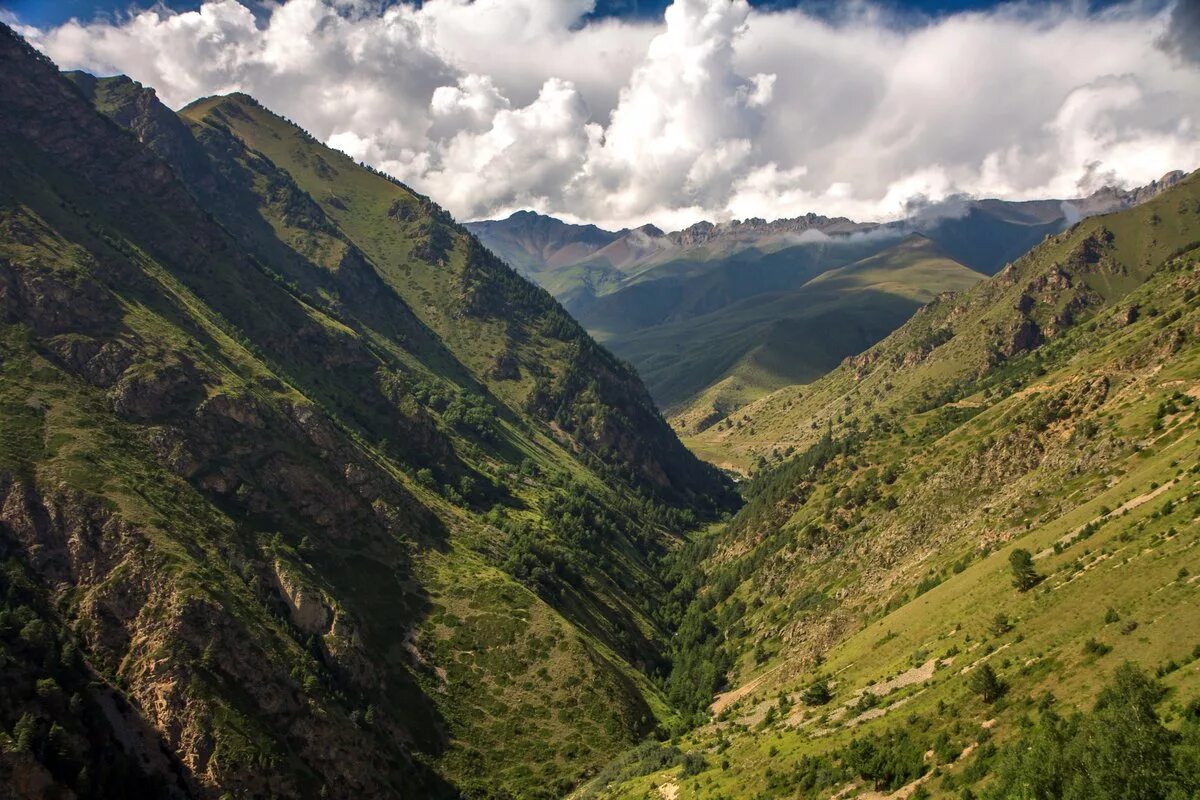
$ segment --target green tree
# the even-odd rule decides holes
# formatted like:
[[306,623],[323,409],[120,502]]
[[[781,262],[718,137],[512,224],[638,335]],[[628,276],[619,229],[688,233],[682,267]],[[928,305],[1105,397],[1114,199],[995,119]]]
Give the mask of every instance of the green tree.
[[928,769],[923,756],[927,748],[925,743],[917,739],[904,730],[892,730],[883,735],[870,735],[852,740],[844,752],[843,759],[847,766],[865,780],[872,781],[876,790],[894,790],[920,777]]
[[1166,797],[1175,783],[1172,747],[1174,736],[1159,720],[1155,706],[1164,696],[1165,688],[1139,668],[1128,662],[1117,669],[1109,683],[1098,696],[1093,713],[1082,726],[1069,751],[1072,758],[1078,765],[1066,786],[1066,797],[1076,800],[1149,800]]
[[[996,782],[985,795],[991,800],[1026,798],[1030,800],[1144,800],[1195,797],[1200,787],[1200,708],[1187,712],[1179,735],[1162,725],[1155,708],[1165,694],[1162,686],[1137,666],[1128,663],[1118,668],[1098,697],[1090,714],[1077,713],[1065,719],[1047,707],[1036,724],[1003,750],[998,764]],[[1188,747],[1189,735],[1194,737],[1192,748]]]
[[816,681],[806,689],[802,696],[802,700],[808,705],[813,706],[823,705],[829,702],[832,698],[832,694],[827,681],[821,679]]
[[1020,591],[1024,592],[1035,586],[1044,578],[1034,570],[1032,554],[1027,550],[1019,548],[1010,553],[1009,561],[1013,576],[1013,585]]
[[969,682],[970,688],[979,695],[983,701],[990,704],[1000,699],[1006,693],[1008,686],[998,677],[991,665],[985,663],[976,670],[972,675]]
[[14,726],[12,734],[17,746],[18,750],[30,752],[34,749],[37,730],[37,720],[28,712],[22,715]]

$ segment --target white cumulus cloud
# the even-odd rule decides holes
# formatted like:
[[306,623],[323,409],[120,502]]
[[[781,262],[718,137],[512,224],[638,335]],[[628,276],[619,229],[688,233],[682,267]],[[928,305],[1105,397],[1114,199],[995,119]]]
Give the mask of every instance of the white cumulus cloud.
[[63,67],[131,75],[177,107],[206,94],[243,90],[339,149],[407,181],[467,220],[528,208],[612,226],[653,222],[668,229],[699,220],[754,216],[772,218],[814,211],[871,220],[897,217],[913,204],[966,195],[1023,198],[1074,196],[1107,181],[1142,184],[1170,169],[1200,167],[1200,67],[1189,1],[1133,0],[1095,12],[1082,3],[1001,5],[991,10],[930,18],[901,16],[862,0],[819,16],[803,8],[761,12],[742,0],[675,0],[660,21],[584,20],[595,0],[437,0],[380,8],[358,0],[281,0],[258,18],[238,0],[207,0],[195,11],[176,13],[161,7],[112,20],[72,21],[51,30],[20,29]]

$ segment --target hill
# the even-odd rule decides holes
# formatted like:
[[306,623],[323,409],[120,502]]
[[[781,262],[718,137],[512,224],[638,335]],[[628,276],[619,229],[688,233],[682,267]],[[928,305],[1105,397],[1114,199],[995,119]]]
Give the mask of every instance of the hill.
[[697,539],[679,559],[696,592],[678,637],[669,697],[694,709],[697,727],[670,750],[639,751],[611,764],[581,797],[640,797],[656,788],[673,797],[1168,797],[1196,791],[1195,759],[1200,752],[1200,633],[1196,549],[1200,529],[1200,176],[1196,173],[1137,208],[1083,220],[966,292],[935,299],[889,336],[812,384],[778,390],[701,435],[713,457],[758,467],[746,490],[748,504],[726,527]]
[[710,313],[647,328],[629,335],[611,338],[608,343],[615,353],[635,364],[658,401],[673,412],[677,429],[690,432],[704,429],[752,400],[783,386],[810,382],[836,367],[843,358],[860,353],[898,327],[914,312],[940,292],[967,290],[983,277],[944,256],[933,242],[916,234],[874,256],[823,272],[794,289],[759,293]]
[[724,479],[680,446],[634,373],[588,337],[547,293],[516,275],[427,198],[330,150],[245,95],[207,98],[175,115],[129,79],[65,78],[7,27],[0,30],[0,472],[0,785],[20,796],[168,797],[559,796],[613,754],[674,717],[654,679],[664,672],[673,611],[658,604],[666,580],[657,565],[686,529],[736,503]]

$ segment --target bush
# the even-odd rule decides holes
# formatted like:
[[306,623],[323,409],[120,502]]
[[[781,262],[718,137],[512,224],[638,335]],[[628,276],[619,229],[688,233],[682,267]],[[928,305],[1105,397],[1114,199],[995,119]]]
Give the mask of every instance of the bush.
[[863,779],[873,782],[876,791],[894,790],[920,777],[927,769],[924,757],[926,746],[906,730],[894,730],[882,735],[872,735],[852,740],[842,756],[846,765]]
[[682,761],[682,776],[689,777],[697,775],[704,771],[707,767],[707,763],[701,754],[691,751],[684,754]]

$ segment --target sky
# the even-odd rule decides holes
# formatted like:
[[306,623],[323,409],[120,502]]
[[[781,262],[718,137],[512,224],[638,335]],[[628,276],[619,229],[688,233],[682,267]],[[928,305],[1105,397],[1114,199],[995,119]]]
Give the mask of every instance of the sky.
[[703,219],[797,216],[811,211],[863,220],[892,220],[923,204],[965,196],[1023,199],[1078,197],[1104,185],[1140,186],[1168,171],[1200,166],[1200,0],[1127,0],[1115,2],[791,0],[427,0],[422,4],[373,0],[200,0],[132,6],[112,0],[0,0],[0,16],[65,69],[129,74],[176,108],[205,95],[243,90],[331,145],[414,186],[464,220],[497,217],[525,208],[615,228],[651,222],[673,230]]
[[[202,4],[202,0],[85,0],[0,0],[0,6],[19,17],[26,24],[41,27],[56,26],[74,18],[85,22],[104,17],[111,18],[157,6],[172,11],[196,11]],[[588,19],[616,18],[637,19],[660,19],[672,0],[597,0],[593,10],[584,16]],[[1001,4],[1004,0],[892,0],[888,4],[891,8],[929,15],[937,15],[990,8]],[[780,10],[804,6],[814,13],[826,13],[837,4],[833,2],[817,3],[800,0],[752,0],[751,7],[763,10]],[[264,0],[245,0],[245,4],[260,14],[267,13],[273,4]],[[1092,0],[1092,9],[1115,4],[1119,0]],[[398,0],[379,0],[371,4],[380,9]]]

